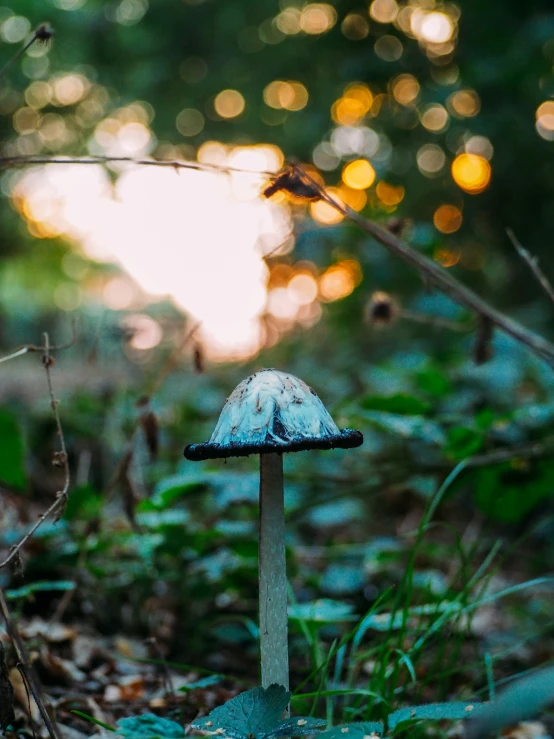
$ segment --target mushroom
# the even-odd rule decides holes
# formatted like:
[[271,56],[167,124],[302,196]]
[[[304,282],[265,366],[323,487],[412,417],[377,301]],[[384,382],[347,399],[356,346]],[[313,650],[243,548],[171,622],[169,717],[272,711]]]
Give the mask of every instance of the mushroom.
[[361,446],[364,436],[357,430],[339,429],[314,391],[297,377],[274,369],[263,369],[241,382],[227,400],[213,434],[208,442],[188,445],[184,453],[186,458],[193,461],[260,454],[259,563],[259,620],[262,687],[266,688],[275,683],[289,688],[287,596],[283,472],[282,453],[318,449],[349,448]]

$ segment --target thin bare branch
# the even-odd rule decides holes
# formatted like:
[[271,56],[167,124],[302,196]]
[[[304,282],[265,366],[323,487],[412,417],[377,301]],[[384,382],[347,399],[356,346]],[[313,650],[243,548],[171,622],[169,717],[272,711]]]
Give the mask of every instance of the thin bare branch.
[[335,200],[307,173],[298,165],[292,165],[302,177],[318,189],[322,199],[397,256],[414,268],[432,284],[459,304],[489,320],[493,324],[520,343],[526,346],[537,356],[546,362],[550,367],[554,368],[554,345],[494,308],[427,256],[415,250],[408,244],[380,226],[364,218],[351,208]]
[[51,739],[62,739],[59,729],[50,714],[43,698],[39,684],[35,677],[32,667],[27,659],[24,646],[16,626],[12,618],[2,589],[0,587],[0,612],[5,622],[7,632],[12,642],[18,658],[19,662],[18,666],[23,675],[38,708]]
[[36,522],[20,541],[17,544],[10,548],[10,553],[0,564],[0,570],[8,564],[17,556],[19,552],[26,543],[46,520],[59,511],[62,506],[62,499],[57,498],[38,518]]
[[531,270],[538,282],[552,302],[554,302],[554,288],[544,273],[539,265],[537,257],[532,255],[528,250],[524,248],[517,238],[512,230],[508,228],[506,232],[509,238],[517,252]]
[[[48,333],[44,333],[44,341],[42,361],[46,374],[51,406],[55,419],[57,431],[60,441],[60,450],[55,453],[54,461],[64,469],[64,481],[62,489],[56,493],[56,498],[46,511],[41,514],[36,522],[20,541],[10,549],[9,555],[0,563],[0,570],[11,562],[19,553],[22,548],[44,522],[53,515],[56,523],[62,515],[67,501],[71,478],[67,450],[58,408],[59,401],[55,398],[51,374],[51,368],[55,361],[51,355],[51,350]],[[68,345],[62,345],[57,348],[64,348]]]
[[[46,347],[34,345],[25,345],[17,349],[12,353],[4,357],[0,358],[0,363],[2,363],[16,358],[30,352],[45,352]],[[63,344],[51,346],[49,348],[49,352],[67,349],[74,345],[77,341],[76,320],[74,316],[72,324],[72,337],[70,341]]]
[[52,410],[54,415],[60,444],[60,451],[56,453],[56,460],[63,469],[64,473],[64,481],[63,488],[55,494],[60,503],[60,509],[56,514],[55,522],[57,522],[63,513],[67,501],[69,488],[71,481],[68,456],[67,451],[64,434],[58,409],[59,402],[56,398],[54,393],[51,374],[51,367],[54,361],[50,353],[49,338],[48,333],[44,332],[44,341],[45,351],[42,358],[43,365],[45,369]]
[[0,157],[0,168],[21,167],[44,164],[78,164],[89,165],[93,164],[128,163],[139,165],[171,168],[175,170],[186,169],[190,170],[229,173],[233,172],[238,173],[258,175],[265,177],[270,177],[276,174],[268,171],[243,169],[230,166],[213,164],[201,162],[187,162],[175,160],[170,161],[149,159],[138,159],[131,157],[92,156],[76,157],[44,156],[15,156],[13,157]]

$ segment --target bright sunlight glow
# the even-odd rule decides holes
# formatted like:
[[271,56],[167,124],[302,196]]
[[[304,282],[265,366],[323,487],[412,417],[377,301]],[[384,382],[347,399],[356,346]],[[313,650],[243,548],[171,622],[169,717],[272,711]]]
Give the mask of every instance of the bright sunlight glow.
[[[113,185],[101,165],[47,165],[24,173],[13,190],[14,202],[26,217],[33,233],[46,236],[64,234],[81,245],[88,256],[96,260],[117,262],[149,293],[170,298],[201,324],[200,332],[208,354],[214,359],[230,359],[249,356],[257,351],[264,341],[262,316],[266,310],[268,270],[262,255],[279,247],[292,234],[288,206],[260,199],[259,192],[265,178],[257,174],[204,172],[182,169],[128,166]],[[255,170],[276,171],[281,164],[276,147],[240,147],[228,153],[228,165]]]

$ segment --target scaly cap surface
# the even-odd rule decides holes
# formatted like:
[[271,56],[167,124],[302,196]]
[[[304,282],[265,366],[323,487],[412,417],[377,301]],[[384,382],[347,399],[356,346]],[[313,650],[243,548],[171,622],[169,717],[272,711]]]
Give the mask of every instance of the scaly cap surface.
[[316,393],[300,379],[292,375],[272,369],[264,369],[250,376],[238,385],[226,402],[212,436],[208,442],[188,446],[185,450],[185,455],[188,459],[197,460],[254,454],[294,452],[311,449],[349,448],[360,446],[364,439],[360,432],[348,429],[339,430]]

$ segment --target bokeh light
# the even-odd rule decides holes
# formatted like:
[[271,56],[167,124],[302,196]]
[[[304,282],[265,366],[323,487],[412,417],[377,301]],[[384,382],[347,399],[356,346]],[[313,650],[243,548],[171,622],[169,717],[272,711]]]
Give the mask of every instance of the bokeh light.
[[483,191],[489,184],[491,177],[491,167],[488,161],[484,157],[474,154],[463,153],[456,157],[452,164],[451,170],[453,179],[459,187],[471,194],[477,194]]
[[[342,221],[344,217],[340,212],[328,203],[323,200],[321,200],[310,203],[310,213],[313,218],[320,223],[326,225],[333,225]],[[331,187],[326,189],[327,194],[340,204],[344,204],[337,189]]]
[[466,117],[472,117],[478,114],[480,109],[480,99],[476,92],[472,90],[459,90],[451,95],[447,100],[447,106],[451,113],[451,114],[461,118]]
[[341,24],[341,30],[344,36],[349,39],[355,41],[363,39],[367,37],[369,33],[369,23],[365,17],[358,13],[349,13],[343,20]]
[[374,50],[377,56],[384,61],[389,62],[396,62],[401,58],[403,51],[403,46],[401,41],[395,36],[386,34],[378,38],[374,46]]
[[349,187],[356,190],[362,190],[371,187],[376,177],[375,171],[371,164],[366,159],[358,159],[347,164],[343,170],[342,175],[343,182]]
[[392,89],[394,98],[403,105],[409,105],[415,102],[419,94],[420,86],[416,78],[410,74],[401,74],[394,79],[392,83]]
[[264,102],[269,106],[276,109],[283,109],[291,111],[297,111],[302,109],[307,105],[309,97],[308,91],[302,83],[295,81],[289,81],[275,80],[265,87],[263,94]]
[[298,304],[293,301],[287,288],[283,287],[278,287],[271,290],[268,295],[267,302],[267,308],[268,312],[278,319],[291,321],[296,317],[298,310]]
[[554,140],[554,101],[545,101],[537,108],[536,115],[536,130],[542,138],[548,141]]
[[341,160],[332,144],[328,142],[320,142],[314,149],[312,156],[313,162],[317,168],[326,171],[330,171],[336,169],[339,165]]
[[361,211],[365,206],[367,202],[367,196],[364,190],[355,189],[343,184],[338,187],[338,194],[341,200],[356,211]]
[[17,110],[13,117],[13,126],[16,131],[21,134],[29,133],[36,130],[39,126],[41,118],[39,113],[32,108],[24,107]]
[[353,292],[356,286],[360,284],[362,278],[362,274],[360,266],[358,262],[354,260],[345,260],[331,266],[323,273],[319,279],[319,292],[321,299],[325,302],[331,302],[345,298]]
[[442,44],[450,40],[454,32],[454,24],[448,15],[442,12],[429,12],[417,11],[412,14],[411,21],[412,31],[416,37],[420,38],[427,42],[435,44]]
[[68,74],[53,80],[53,91],[56,104],[63,106],[75,104],[86,94],[90,86],[89,82],[83,75],[75,74]]
[[24,40],[26,36],[30,33],[31,27],[30,21],[25,16],[11,15],[1,24],[0,31],[0,37],[7,43],[18,43]]
[[179,113],[176,119],[176,128],[182,135],[187,137],[194,136],[201,132],[204,127],[205,121],[204,117],[201,112],[193,108],[186,108]]
[[289,283],[287,289],[290,300],[297,305],[301,306],[310,304],[317,298],[318,292],[318,285],[314,276],[306,273],[301,273],[294,276]]
[[437,248],[434,253],[434,258],[442,267],[449,268],[455,266],[460,261],[461,253],[459,249]]
[[25,100],[28,106],[37,109],[43,108],[51,102],[53,95],[53,91],[52,86],[48,83],[40,80],[36,80],[29,85],[25,92]]
[[239,91],[232,89],[226,89],[217,94],[214,100],[214,108],[218,115],[227,119],[234,118],[240,115],[245,110],[245,101],[244,97]]
[[338,124],[344,126],[355,126],[371,109],[373,101],[373,95],[367,86],[359,84],[353,84],[346,88],[342,97],[335,101],[331,109],[331,114],[334,121]]
[[302,12],[298,8],[292,7],[287,7],[278,14],[275,19],[275,25],[281,32],[287,35],[293,35],[297,34],[302,30],[301,21]]
[[448,124],[449,118],[447,111],[442,105],[434,103],[426,106],[420,114],[420,120],[422,125],[428,130],[437,133],[444,131]]
[[132,286],[128,280],[120,277],[117,277],[110,280],[105,286],[102,294],[103,300],[106,306],[113,310],[126,310],[131,304],[134,297],[134,291]]
[[440,146],[435,144],[424,144],[418,151],[416,157],[419,170],[426,176],[433,177],[441,173],[446,163],[446,155]]
[[384,181],[380,181],[376,187],[376,193],[380,201],[387,206],[396,206],[403,200],[405,193],[404,187],[400,185],[394,186]]
[[493,157],[494,151],[491,141],[485,136],[472,136],[465,142],[465,151],[468,153],[477,154],[490,161]]
[[462,224],[462,214],[459,208],[453,205],[447,204],[443,204],[437,208],[433,216],[433,222],[435,226],[441,233],[450,234],[458,230]]
[[395,0],[373,0],[370,6],[369,11],[371,18],[380,23],[392,23],[396,19],[399,9]]
[[124,318],[123,325],[126,330],[130,335],[129,344],[132,348],[141,351],[145,351],[156,347],[160,342],[163,336],[163,333],[159,323],[147,315],[143,314],[132,314]]
[[300,20],[301,30],[310,35],[315,35],[323,33],[331,29],[335,24],[337,20],[337,13],[335,9],[332,5],[325,3],[309,3],[303,8]]

